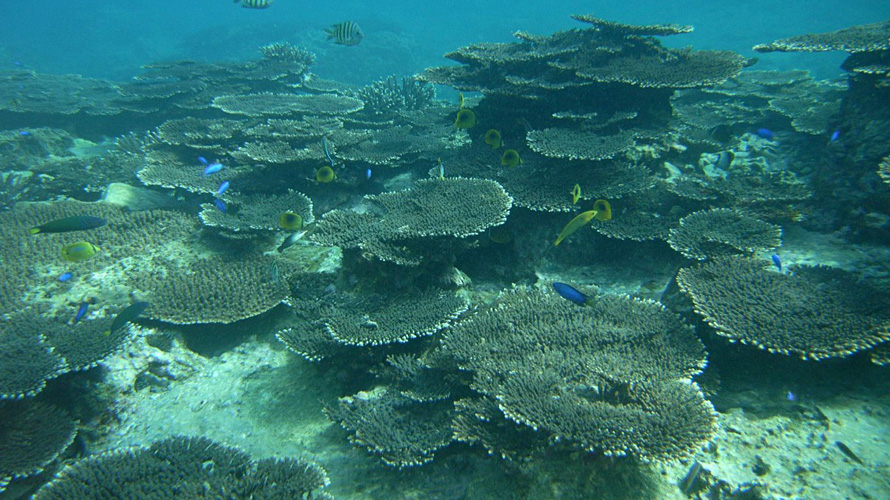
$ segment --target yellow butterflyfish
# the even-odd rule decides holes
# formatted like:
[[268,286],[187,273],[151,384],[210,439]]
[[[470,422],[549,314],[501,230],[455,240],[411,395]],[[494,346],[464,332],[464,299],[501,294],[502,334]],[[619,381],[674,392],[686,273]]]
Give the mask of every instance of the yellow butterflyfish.
[[573,205],[576,204],[580,200],[581,196],[581,189],[579,184],[575,184],[573,188],[571,193],[572,195]]
[[612,216],[611,213],[611,209],[610,205],[607,201],[602,199],[599,199],[594,202],[593,209],[598,212],[596,216],[597,220],[604,221],[610,220]]

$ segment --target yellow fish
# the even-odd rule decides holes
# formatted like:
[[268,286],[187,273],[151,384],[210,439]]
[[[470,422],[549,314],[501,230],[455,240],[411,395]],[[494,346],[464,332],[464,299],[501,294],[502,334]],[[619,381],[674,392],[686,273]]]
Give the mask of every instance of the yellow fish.
[[610,205],[607,201],[602,199],[599,199],[594,202],[593,209],[598,212],[596,216],[597,220],[604,221],[610,220],[612,218]]
[[581,189],[579,185],[580,184],[575,184],[571,192],[573,201],[573,205],[576,204],[580,200],[581,196]]
[[484,136],[484,140],[485,144],[489,145],[493,149],[497,149],[501,147],[502,143],[502,137],[499,131],[495,129],[489,129]]
[[332,181],[336,179],[336,175],[332,168],[328,166],[323,166],[316,171],[316,181],[322,183],[327,183]]
[[299,214],[292,212],[285,212],[280,215],[279,220],[279,226],[283,229],[290,231],[297,231],[303,228],[303,218]]
[[65,246],[61,250],[61,254],[64,259],[69,262],[82,262],[88,260],[101,250],[99,247],[88,242],[82,241]]
[[501,160],[501,164],[513,168],[522,163],[522,161],[517,151],[513,149],[507,149],[503,154]]
[[464,101],[464,96],[462,92],[459,92],[459,110],[463,109],[465,100]]
[[595,216],[596,218],[598,212],[595,210],[591,210],[582,213],[573,218],[563,229],[554,243],[554,246],[558,246],[564,239],[591,221]]
[[460,109],[456,115],[455,124],[457,128],[469,129],[476,125],[476,117],[472,110],[466,109]]

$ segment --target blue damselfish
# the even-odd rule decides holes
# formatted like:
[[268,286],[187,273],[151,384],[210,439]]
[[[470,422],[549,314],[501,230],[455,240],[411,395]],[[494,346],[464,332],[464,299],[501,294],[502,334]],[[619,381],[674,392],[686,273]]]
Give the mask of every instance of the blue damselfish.
[[578,305],[584,305],[587,301],[587,296],[573,287],[567,284],[559,282],[554,282],[553,285],[554,290],[562,297]]

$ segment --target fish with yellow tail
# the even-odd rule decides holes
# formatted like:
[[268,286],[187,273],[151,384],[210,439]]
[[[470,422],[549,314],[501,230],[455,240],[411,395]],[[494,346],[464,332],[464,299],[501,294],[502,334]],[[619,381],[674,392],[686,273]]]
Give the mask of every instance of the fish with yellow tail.
[[573,205],[576,204],[580,200],[581,196],[581,189],[579,184],[575,184],[571,192]]
[[562,241],[595,218],[602,221],[611,219],[611,210],[607,201],[603,200],[597,200],[594,204],[594,209],[579,214],[570,221],[563,229],[554,243],[554,246],[558,246]]
[[246,8],[257,9],[263,9],[267,8],[273,4],[275,0],[234,0],[234,3],[239,3],[240,1],[242,7]]
[[350,46],[354,46],[360,43],[364,37],[364,33],[356,23],[351,21],[346,21],[341,23],[335,24],[329,27],[325,30],[329,40],[334,40],[335,44]]

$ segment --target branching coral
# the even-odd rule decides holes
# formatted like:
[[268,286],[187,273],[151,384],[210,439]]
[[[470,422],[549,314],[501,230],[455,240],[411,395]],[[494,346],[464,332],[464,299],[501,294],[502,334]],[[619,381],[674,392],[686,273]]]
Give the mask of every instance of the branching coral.
[[364,87],[359,91],[358,96],[364,103],[365,111],[375,115],[383,115],[403,111],[420,109],[431,105],[435,97],[434,87],[428,83],[409,77],[404,77],[399,81],[394,75]]

